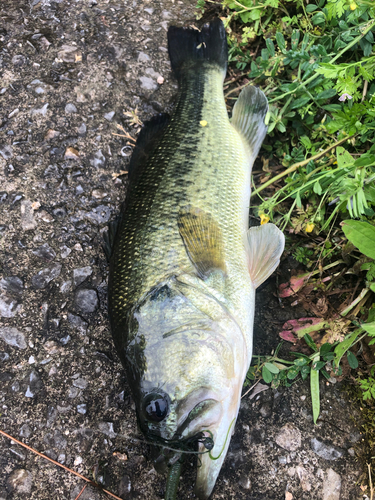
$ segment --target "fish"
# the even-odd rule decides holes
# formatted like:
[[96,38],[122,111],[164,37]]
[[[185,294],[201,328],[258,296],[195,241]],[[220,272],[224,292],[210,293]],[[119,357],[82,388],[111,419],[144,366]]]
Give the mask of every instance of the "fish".
[[284,248],[284,236],[276,226],[270,223],[249,229],[249,213],[251,169],[267,131],[265,120],[268,109],[267,99],[261,90],[250,85],[242,90],[229,120],[223,92],[223,84],[227,69],[228,52],[225,29],[220,19],[214,19],[199,29],[170,26],[168,32],[168,47],[172,70],[178,82],[177,102],[170,116],[161,114],[146,122],[139,135],[128,167],[129,179],[124,205],[117,223],[110,228],[107,240],[107,250],[110,260],[108,297],[110,322],[114,343],[125,370],[135,403],[138,423],[147,441],[155,445],[155,468],[161,471],[168,469],[186,453],[197,453],[198,461],[195,493],[202,500],[210,496],[226,455],[239,411],[242,387],[251,361],[255,297],[256,288],[272,274],[278,265]]

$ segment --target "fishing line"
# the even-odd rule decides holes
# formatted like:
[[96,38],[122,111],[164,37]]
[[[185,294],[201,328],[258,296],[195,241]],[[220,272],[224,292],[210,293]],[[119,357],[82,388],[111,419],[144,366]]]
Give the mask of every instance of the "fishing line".
[[[234,418],[231,423],[228,429],[224,444],[218,456],[216,457],[215,457],[211,454],[211,450],[208,450],[209,454],[209,457],[213,460],[218,460],[221,456],[224,450],[228,439],[229,433],[232,427],[232,426],[236,419]],[[207,430],[202,432],[206,432],[210,434],[213,443],[213,435],[211,431]]]
[[[202,443],[207,449],[206,451],[190,451],[184,450],[180,448],[176,448],[144,439],[137,438],[132,436],[132,439],[137,442],[148,444],[152,446],[158,446],[164,449],[181,453],[182,454],[202,455],[205,454],[210,453],[210,451],[214,445],[212,437],[204,439],[201,441],[199,438],[197,441]],[[210,433],[212,435],[209,431],[205,431]],[[210,443],[212,439],[212,444]]]

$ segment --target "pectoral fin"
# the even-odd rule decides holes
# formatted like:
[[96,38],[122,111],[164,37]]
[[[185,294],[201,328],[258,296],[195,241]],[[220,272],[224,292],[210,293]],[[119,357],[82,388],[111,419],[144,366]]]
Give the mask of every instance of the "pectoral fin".
[[226,271],[221,230],[212,216],[204,211],[193,207],[188,207],[187,209],[180,211],[178,218],[178,225],[179,231],[188,255],[200,278],[205,279],[213,272],[219,270],[225,273]]
[[264,225],[250,228],[247,233],[247,239],[246,244],[247,248],[248,264],[250,275],[255,288],[259,287],[275,270],[279,264],[282,253],[284,249],[285,239],[283,233],[273,224],[269,223]]

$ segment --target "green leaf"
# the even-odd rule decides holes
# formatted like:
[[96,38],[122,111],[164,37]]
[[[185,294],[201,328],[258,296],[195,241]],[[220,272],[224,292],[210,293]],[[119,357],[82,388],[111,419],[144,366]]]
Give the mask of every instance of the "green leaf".
[[360,251],[362,253],[368,257],[375,259],[375,227],[366,222],[351,220],[347,220],[342,222],[343,231],[348,240],[356,246]]
[[317,12],[311,19],[312,23],[315,25],[324,24],[325,22],[325,17],[323,13],[321,12]]
[[316,10],[317,8],[318,10],[318,6],[316,5],[310,4],[306,6],[306,12],[310,13]]
[[278,367],[271,363],[267,362],[263,365],[273,374],[278,374],[280,370],[279,369]]
[[290,110],[298,108],[300,108],[310,101],[311,100],[310,96],[306,95],[307,96],[303,96],[295,100],[292,104],[290,108]]
[[285,39],[282,33],[281,32],[277,32],[275,36],[277,44],[279,48],[282,52],[284,52],[286,48],[286,44]]
[[324,367],[326,363],[323,361],[318,361],[312,364],[314,365],[312,366],[313,370],[314,370],[318,371]]
[[301,138],[300,136],[300,141],[306,149],[310,149],[312,146],[312,144],[310,138],[307,136],[302,136]]
[[337,92],[336,89],[328,89],[323,91],[316,96],[316,100],[323,99],[328,99],[336,95]]
[[322,106],[323,109],[330,112],[340,111],[341,109],[341,105],[335,104],[330,104]]
[[283,133],[287,130],[286,129],[285,125],[281,122],[277,122],[276,128],[282,133]]
[[329,361],[334,359],[335,358],[335,354],[332,352],[328,352],[330,353],[325,354],[322,356],[325,361]]
[[298,49],[297,48],[299,41],[300,37],[300,33],[298,30],[294,30],[291,36],[291,46],[292,50]]
[[321,63],[319,67],[317,68],[316,72],[319,74],[323,74],[326,78],[335,79],[337,78],[338,72],[338,67],[329,63]]
[[303,380],[306,380],[311,371],[311,367],[309,366],[305,366],[301,367],[301,376]]
[[319,379],[319,371],[313,370],[311,370],[310,375],[310,387],[312,403],[313,413],[313,419],[315,425],[316,423],[320,413],[320,402]]
[[267,38],[266,41],[266,45],[269,52],[272,58],[273,57],[275,56],[275,49],[273,41],[269,38]]
[[319,351],[318,350],[316,345],[313,341],[310,335],[306,334],[305,333],[304,337],[303,337],[307,345],[315,352]]
[[296,366],[292,366],[288,371],[287,373],[287,377],[290,381],[291,380],[295,379],[298,375],[300,371],[300,367]]
[[375,283],[373,283],[370,285],[370,289],[375,293]]
[[334,362],[336,367],[339,367],[339,364],[342,357],[350,348],[357,338],[360,333],[361,333],[361,329],[358,329],[353,332],[346,338],[336,346],[334,351],[336,356]]
[[308,364],[310,360],[309,359],[302,358],[304,357],[300,357],[295,360],[294,361],[294,365],[299,366],[304,366]]
[[338,167],[342,168],[346,166],[354,164],[354,160],[350,153],[345,150],[345,148],[341,147],[337,147],[336,150],[337,159]]
[[313,190],[316,194],[321,195],[322,191],[321,185],[320,185],[319,181],[316,181],[313,186]]
[[352,369],[354,369],[358,368],[358,361],[356,357],[351,351],[347,351],[347,357],[349,365]]
[[319,350],[321,355],[323,355],[331,351],[332,347],[333,347],[332,344],[328,343],[326,343],[322,345]]
[[271,372],[264,366],[262,368],[262,376],[265,382],[268,383],[272,382],[273,376]]
[[[361,325],[364,330],[371,336],[375,336],[375,322],[370,322],[372,323],[365,323]],[[374,283],[371,287],[371,289],[375,292],[375,288]]]

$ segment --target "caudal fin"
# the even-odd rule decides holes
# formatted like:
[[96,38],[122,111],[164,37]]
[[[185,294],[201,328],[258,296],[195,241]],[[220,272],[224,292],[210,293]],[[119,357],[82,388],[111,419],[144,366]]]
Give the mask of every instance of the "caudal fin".
[[197,68],[205,62],[219,67],[225,75],[226,74],[228,54],[226,35],[224,26],[221,20],[217,18],[209,23],[205,24],[201,30],[194,28],[183,28],[171,26],[168,31],[168,47],[172,68],[178,80],[180,79],[185,71],[192,68]]

